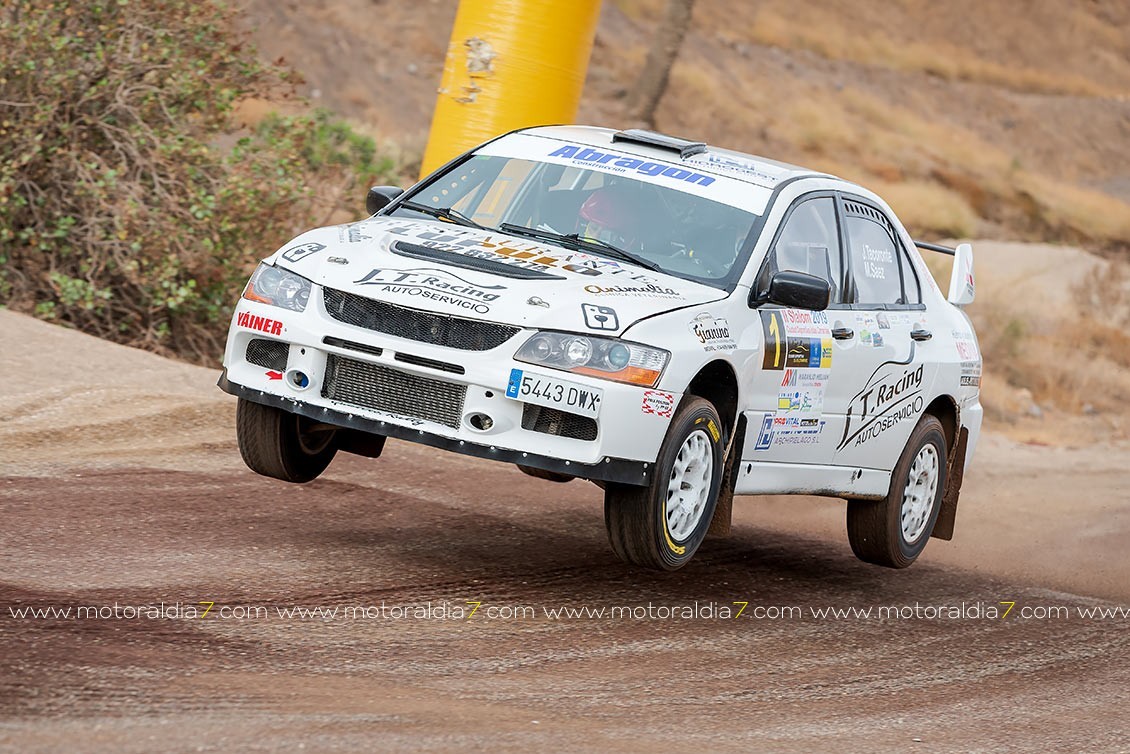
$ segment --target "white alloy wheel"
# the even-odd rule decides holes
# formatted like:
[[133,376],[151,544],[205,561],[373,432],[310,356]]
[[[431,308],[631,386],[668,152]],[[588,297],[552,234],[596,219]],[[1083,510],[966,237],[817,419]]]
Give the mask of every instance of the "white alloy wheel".
[[706,431],[699,429],[690,434],[683,443],[673,465],[668,485],[666,507],[666,521],[671,537],[678,542],[686,539],[698,526],[709,499],[713,477],[714,453]]
[[655,470],[644,485],[608,483],[605,489],[605,523],[613,550],[624,562],[655,569],[671,571],[680,568],[690,560],[704,540],[716,506],[723,468],[723,447],[726,440],[721,419],[713,405],[702,397],[686,395],[672,418],[654,465]]
[[931,517],[932,508],[934,504],[939,480],[940,463],[937,451],[933,445],[927,444],[921,448],[914,460],[908,474],[907,484],[904,490],[901,511],[901,529],[904,540],[909,544],[913,544],[921,538]]

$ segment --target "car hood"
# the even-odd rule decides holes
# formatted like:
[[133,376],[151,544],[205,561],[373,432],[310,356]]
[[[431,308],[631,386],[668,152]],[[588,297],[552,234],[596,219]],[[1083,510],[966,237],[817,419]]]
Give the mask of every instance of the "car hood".
[[312,230],[291,241],[268,260],[326,287],[368,298],[449,315],[532,328],[619,334],[637,321],[664,312],[724,299],[728,292],[604,257],[494,232],[435,222],[376,217],[356,223]]

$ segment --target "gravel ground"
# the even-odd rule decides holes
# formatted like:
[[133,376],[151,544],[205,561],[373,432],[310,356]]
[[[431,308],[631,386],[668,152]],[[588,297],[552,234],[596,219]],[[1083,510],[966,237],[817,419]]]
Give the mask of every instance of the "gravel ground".
[[[712,751],[1130,751],[1124,711],[1130,699],[1130,620],[1082,616],[1079,611],[1130,605],[1126,447],[1051,448],[987,436],[966,484],[955,542],[932,541],[920,562],[903,573],[869,567],[853,559],[843,532],[843,503],[802,498],[738,499],[734,535],[707,543],[687,569],[668,576],[635,571],[614,560],[604,535],[599,489],[584,483],[551,485],[500,465],[390,440],[381,460],[340,456],[321,480],[298,488],[243,470],[233,439],[233,402],[213,387],[217,372],[178,364],[0,311],[0,379],[6,384],[0,438],[0,751],[448,750],[466,748],[645,751],[675,742]],[[16,617],[27,608],[71,610],[71,616]],[[873,610],[870,617],[818,615],[828,608]],[[606,612],[595,616],[551,616],[562,607]],[[896,607],[909,617],[877,617],[878,606]],[[76,617],[79,606],[101,608],[105,617]],[[292,607],[323,611],[302,618]]]

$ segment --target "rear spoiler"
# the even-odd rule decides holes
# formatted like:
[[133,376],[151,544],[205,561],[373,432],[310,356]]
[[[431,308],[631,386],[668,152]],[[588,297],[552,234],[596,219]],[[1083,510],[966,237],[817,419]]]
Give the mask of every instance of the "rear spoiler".
[[960,244],[955,248],[915,240],[914,243],[916,247],[949,255],[955,257],[947,299],[950,303],[960,307],[973,302],[975,294],[975,285],[973,271],[973,253],[971,245],[967,243]]
[[914,241],[915,246],[922,249],[938,252],[952,256],[956,256],[956,250],[957,249],[941,245],[915,240]]

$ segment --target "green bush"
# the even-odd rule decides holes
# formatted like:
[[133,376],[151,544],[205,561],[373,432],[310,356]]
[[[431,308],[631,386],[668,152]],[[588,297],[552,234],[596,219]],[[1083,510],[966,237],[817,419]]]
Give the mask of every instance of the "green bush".
[[301,230],[323,222],[342,206],[359,216],[364,184],[396,181],[393,163],[378,158],[373,142],[323,112],[291,117],[270,116],[240,139],[233,134],[232,106],[245,96],[279,100],[288,94],[290,73],[261,65],[235,29],[233,11],[212,0],[113,0],[87,3],[10,0],[0,12],[0,303],[113,340],[200,361],[214,360],[220,352],[233,301],[255,261]]

